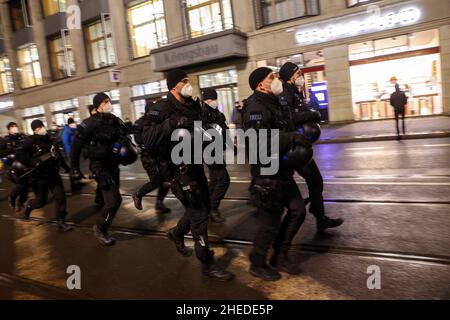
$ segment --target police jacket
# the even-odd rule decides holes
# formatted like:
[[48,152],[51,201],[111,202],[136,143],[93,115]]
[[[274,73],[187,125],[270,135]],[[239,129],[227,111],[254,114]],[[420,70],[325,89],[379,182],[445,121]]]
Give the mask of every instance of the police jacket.
[[43,136],[35,134],[26,138],[16,152],[16,161],[18,161],[26,167],[31,168],[36,168],[36,174],[44,174],[49,171],[58,171],[61,166],[68,172],[69,168],[63,158],[60,150],[58,146],[51,138],[48,134]]
[[320,113],[309,109],[307,107],[304,100],[303,92],[301,92],[295,84],[290,84],[283,81],[283,93],[279,97],[287,102],[290,107],[291,111],[291,117],[294,124],[296,128],[300,128],[306,123],[315,122],[320,124],[321,118]]
[[408,101],[406,94],[397,87],[396,86],[396,91],[393,93],[392,94],[390,98],[390,102],[391,106],[393,106],[395,110],[403,112],[405,110],[405,106],[407,103],[407,99]]
[[97,113],[83,121],[77,129],[72,145],[71,163],[73,169],[79,169],[79,161],[82,150],[84,146],[88,145],[89,151],[89,159],[92,161],[97,161],[109,166],[118,166],[119,162],[118,155],[116,154],[121,145],[129,142],[128,131],[123,121],[114,115],[109,113]]
[[[279,99],[271,94],[266,94],[255,90],[254,94],[247,99],[244,105],[242,117],[242,122],[244,130],[255,129],[257,132],[259,138],[258,130],[263,129],[268,129],[268,150],[265,154],[277,153],[281,155],[291,149],[294,143],[294,138],[297,134],[296,132],[289,129],[292,125],[282,112],[282,106]],[[279,150],[270,150],[270,135],[271,133],[269,129],[279,129]],[[257,177],[261,175],[260,168],[264,165],[260,162],[258,156],[258,164],[252,164],[251,171],[253,177]]]
[[146,150],[151,150],[152,153],[156,152],[162,158],[170,159],[172,145],[171,136],[173,131],[179,128],[193,129],[194,121],[202,121],[202,109],[199,101],[196,101],[191,98],[186,98],[184,104],[180,102],[170,93],[168,97],[157,102],[151,107],[145,117],[144,126],[142,137]]
[[5,136],[2,142],[0,142],[0,156],[1,158],[5,157],[9,158],[7,160],[7,165],[11,165],[14,159],[16,150],[20,147],[21,147],[25,140],[26,136],[23,134],[18,133],[20,134],[10,135]]

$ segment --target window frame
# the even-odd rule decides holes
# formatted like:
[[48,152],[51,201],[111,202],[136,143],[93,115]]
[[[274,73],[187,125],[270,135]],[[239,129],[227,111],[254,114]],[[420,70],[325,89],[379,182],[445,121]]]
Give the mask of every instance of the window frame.
[[64,1],[65,3],[66,9],[68,5],[67,0],[57,0],[57,3],[58,9],[56,12],[48,14],[46,11],[46,7],[45,2],[47,0],[41,0],[40,3],[41,3],[42,13],[44,19],[48,17],[52,16],[56,14],[66,12],[61,10],[61,1]]
[[[113,34],[111,18],[111,15],[105,13],[100,16],[85,22],[82,27],[83,31],[84,42],[86,57],[88,64],[88,68],[89,72],[104,69],[118,64],[117,56]],[[93,61],[92,48],[91,44],[95,42],[100,42],[105,40],[105,52],[108,60],[106,66],[101,66],[96,68]],[[102,30],[102,36],[96,38],[93,42],[89,35],[89,28],[100,23]],[[107,47],[108,45],[108,38],[110,38],[113,49],[115,61],[113,62],[109,62],[109,52]],[[106,35],[105,28],[105,24],[108,20],[110,23],[111,32]],[[108,18],[104,18],[105,15]]]
[[[236,25],[235,22],[233,3],[234,1],[230,0],[230,7],[232,22],[231,28],[227,27],[223,17],[224,9],[222,0],[208,0],[207,2],[196,5],[189,8],[185,0],[181,0],[182,2],[182,7],[184,12],[184,16],[186,25],[187,35],[188,39],[198,38],[207,35],[225,31],[225,30],[229,30],[234,29]],[[202,28],[201,34],[197,35],[193,35],[189,16],[189,12],[193,10],[197,10],[203,7],[213,6],[215,3],[219,3],[221,19],[222,29],[223,30],[217,31],[205,32]]]
[[169,38],[168,34],[167,27],[166,13],[164,5],[164,0],[161,0],[163,5],[163,10],[164,10],[162,18],[151,19],[145,22],[138,25],[133,25],[132,22],[131,12],[133,8],[140,7],[150,4],[154,1],[152,0],[148,0],[136,3],[132,3],[126,7],[127,23],[127,31],[129,36],[130,52],[132,59],[137,59],[144,58],[150,56],[151,49],[149,49],[148,53],[144,55],[136,55],[137,47],[133,38],[135,34],[134,30],[137,26],[137,28],[147,25],[154,25],[157,31],[157,22],[163,20],[164,24],[165,32],[165,37],[166,41],[160,41],[159,38],[158,32],[156,32],[156,41],[158,45],[155,49],[169,44]]
[[10,1],[7,3],[8,7],[8,13],[11,24],[11,28],[13,32],[17,32],[26,28],[28,28],[32,26],[32,22],[30,13],[28,9],[29,4],[28,0],[17,0],[20,4],[21,13],[22,17],[22,24],[19,26],[14,22],[19,20],[14,19],[12,14],[13,10],[13,8]]
[[[36,51],[38,51],[37,44],[35,43],[31,43],[17,48],[16,51],[18,66],[21,69],[19,75],[20,89],[24,90],[36,87],[41,86],[44,84],[41,65],[40,64],[40,57],[38,56],[37,60],[33,60],[29,63],[25,63],[24,65],[20,64],[20,60],[19,55],[21,51],[29,50],[30,52],[30,57],[32,56],[31,51],[35,46]],[[23,75],[22,73],[25,66],[31,66],[31,68],[33,75],[33,79],[34,85],[26,87],[23,86]],[[34,66],[35,63],[38,63],[41,75],[41,80],[39,84],[36,80],[36,74]]]
[[[70,37],[70,33],[68,29],[63,29],[59,34],[55,34],[46,38],[50,65],[52,76],[52,80],[55,81],[66,79],[72,77],[76,74],[76,65],[75,58],[72,46]],[[54,62],[58,63],[57,57],[59,53],[63,53],[64,57],[64,65],[66,76],[57,77],[55,73],[55,67]],[[52,42],[57,40],[60,39],[63,47],[63,50],[53,52],[52,46]],[[63,33],[64,33],[66,37],[69,36],[70,41],[64,40]],[[72,62],[73,62],[74,68],[73,73],[70,67]],[[70,60],[70,52],[72,52],[73,61]]]
[[[10,80],[11,82],[11,87],[7,87],[5,91],[5,92],[0,91],[0,96],[7,95],[12,93],[15,91],[15,87],[13,75],[11,65],[11,61],[8,56],[8,55],[5,54],[0,56],[0,60],[2,60],[4,66],[5,64],[4,59],[8,60],[9,71],[5,69],[0,69],[0,78],[3,78],[3,74],[4,76],[6,81]],[[3,88],[3,82],[1,79],[1,88]]]
[[264,18],[262,8],[260,2],[262,0],[253,0],[253,2],[255,17],[256,29],[261,29],[266,27],[270,27],[276,25],[292,21],[300,19],[304,19],[312,17],[319,16],[321,13],[321,7],[320,2],[321,1],[317,0],[317,9],[318,13],[316,14],[308,14],[307,9],[308,7],[307,2],[312,0],[302,0],[304,1],[305,9],[305,15],[284,20],[274,22],[266,24],[264,24]]

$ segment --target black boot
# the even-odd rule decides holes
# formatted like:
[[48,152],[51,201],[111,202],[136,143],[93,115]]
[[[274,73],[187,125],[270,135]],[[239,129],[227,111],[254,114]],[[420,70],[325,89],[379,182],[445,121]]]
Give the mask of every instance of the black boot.
[[210,218],[212,222],[217,223],[223,223],[227,220],[226,219],[222,217],[220,212],[217,210],[212,210],[210,213]]
[[132,200],[133,198],[135,208],[140,211],[144,210],[143,209],[142,204],[142,197],[139,197],[136,192],[135,194],[132,195]]
[[33,210],[33,209],[30,204],[26,204],[24,212],[22,216],[22,219],[27,220],[29,220],[31,213]]
[[58,228],[62,231],[65,232],[67,232],[73,230],[73,227],[69,225],[63,220],[59,220],[57,223]]
[[270,261],[271,266],[279,271],[282,271],[292,275],[297,275],[301,273],[302,271],[298,265],[290,259],[287,253],[288,252],[281,252],[279,253],[275,252]]
[[206,266],[203,267],[203,274],[209,277],[217,279],[223,281],[228,281],[233,279],[234,278],[234,274],[222,268],[214,263],[213,264]]
[[96,196],[94,201],[96,205],[98,208],[102,208],[104,205],[104,201],[103,196],[97,195]]
[[320,232],[322,232],[330,228],[335,228],[343,224],[344,220],[341,218],[333,219],[326,216],[321,216],[323,217],[317,218],[317,230]]
[[15,209],[16,207],[16,199],[10,196],[8,196],[8,204],[11,209]]
[[261,266],[253,266],[253,264],[250,268],[250,274],[254,276],[262,279],[266,281],[276,281],[281,279],[281,275],[278,272],[267,265]]
[[191,248],[186,247],[184,241],[184,237],[182,238],[177,237],[174,232],[175,229],[171,229],[167,234],[168,239],[175,243],[177,251],[184,257],[189,257],[192,255],[193,251]]
[[117,240],[112,237],[110,237],[107,231],[104,231],[100,229],[97,225],[94,225],[93,229],[94,233],[94,236],[99,240],[102,245],[107,246],[113,246],[115,243],[116,241]]
[[162,200],[157,200],[155,207],[156,213],[160,214],[164,214],[172,212],[170,211],[172,210],[164,205]]

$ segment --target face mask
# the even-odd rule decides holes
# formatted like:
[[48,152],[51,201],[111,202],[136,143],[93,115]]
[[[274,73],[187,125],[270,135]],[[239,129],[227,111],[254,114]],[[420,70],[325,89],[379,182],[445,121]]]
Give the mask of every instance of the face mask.
[[280,95],[283,91],[283,86],[281,81],[277,78],[276,78],[272,81],[271,85],[271,89],[272,93],[276,96]]
[[295,85],[298,87],[302,88],[304,86],[305,82],[304,78],[301,75],[297,80],[296,78]]
[[17,127],[13,127],[10,129],[10,133],[13,135],[15,135],[19,133],[19,129]]
[[108,104],[104,105],[103,110],[104,113],[112,113],[113,109],[113,107],[111,103],[106,103]]
[[192,97],[193,93],[193,88],[190,83],[188,83],[182,88],[181,93],[181,95],[186,98]]
[[217,109],[218,105],[218,101],[216,99],[215,101],[211,101],[209,104],[210,107],[214,109]]
[[47,131],[45,127],[40,128],[37,132],[37,134],[41,136],[45,136],[47,133]]
[[74,123],[73,123],[68,126],[71,128],[72,128],[76,129],[77,127],[78,126]]

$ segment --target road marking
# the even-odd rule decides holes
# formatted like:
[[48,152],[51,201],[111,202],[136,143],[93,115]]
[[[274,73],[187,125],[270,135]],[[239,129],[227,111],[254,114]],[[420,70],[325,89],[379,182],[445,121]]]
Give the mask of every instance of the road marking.
[[386,148],[384,147],[367,147],[363,148],[346,148],[345,150],[357,151],[364,150],[381,150]]
[[[379,182],[361,181],[351,182],[347,181],[343,182],[333,181],[335,182],[329,181],[331,182],[326,182],[323,184],[328,185],[392,185],[415,186],[450,186],[450,182],[441,182],[437,183],[425,182]],[[246,184],[250,184],[252,180],[232,180],[233,183]],[[300,180],[294,180],[298,183],[304,183],[304,181]]]
[[431,144],[429,145],[422,145],[425,147],[450,147],[450,144]]

